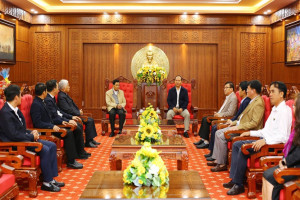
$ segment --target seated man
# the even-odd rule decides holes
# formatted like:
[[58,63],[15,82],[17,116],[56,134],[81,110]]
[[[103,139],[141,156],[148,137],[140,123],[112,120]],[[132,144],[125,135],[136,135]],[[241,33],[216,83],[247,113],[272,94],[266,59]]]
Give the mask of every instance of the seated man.
[[[251,99],[248,97],[247,96],[247,88],[248,84],[247,81],[244,81],[239,84],[239,95],[241,98],[242,99],[241,102],[238,112],[236,114],[232,119],[228,119],[226,123],[226,124],[230,124],[233,121],[235,121],[248,105]],[[217,123],[216,125],[212,126],[211,132],[211,136],[209,146],[210,153],[204,156],[207,158],[207,161],[213,161],[213,158],[211,158],[213,151],[214,144],[215,138],[215,134],[217,130]]]
[[189,138],[188,132],[189,130],[190,115],[188,109],[187,111],[188,101],[189,103],[188,93],[187,89],[181,86],[182,82],[182,77],[178,75],[175,79],[175,86],[169,90],[167,100],[168,106],[169,106],[167,114],[167,120],[172,120],[173,118],[176,114],[180,115],[185,118],[184,119],[184,137]]
[[[61,129],[57,125],[62,125],[69,124],[58,117],[53,118],[50,113],[44,101],[47,95],[46,85],[43,83],[38,83],[35,87],[35,92],[36,96],[32,103],[30,113],[34,127],[44,129],[53,129],[54,131],[58,131]],[[67,135],[63,138],[64,142],[64,147],[66,152],[67,162],[67,167],[75,169],[80,169],[84,167],[74,159],[77,158],[87,159],[87,155],[84,154],[83,140],[82,135],[77,134],[73,134],[72,130],[67,129]],[[55,136],[60,137],[60,133],[56,133]]]
[[[219,111],[214,113],[214,117],[223,117],[232,116],[236,113],[238,101],[236,96],[234,92],[234,84],[231,82],[226,82],[224,86],[224,93],[226,97],[226,98],[223,104],[219,110]],[[198,135],[202,138],[197,142],[193,144],[197,145],[197,148],[203,149],[201,148],[208,148],[209,146],[209,141],[208,143],[209,138],[210,128],[211,123],[207,122],[207,117],[203,117],[202,120],[200,128]]]
[[[18,108],[21,103],[21,96],[20,87],[16,85],[9,85],[4,91],[5,96],[7,101],[3,107],[0,111],[0,139],[4,142],[31,142],[35,141],[39,142],[43,144],[42,150],[36,153],[40,156],[40,163],[43,179],[43,183],[41,189],[46,191],[59,192],[61,187],[62,187],[66,184],[55,181],[53,178],[58,176],[57,162],[56,149],[56,145],[52,142],[39,139],[39,134],[37,130],[29,131],[31,130],[26,130],[26,126],[25,119],[22,113]],[[26,149],[33,152],[34,152],[35,147],[31,147]]]
[[[70,115],[75,116],[79,116],[83,115],[83,111],[79,109],[70,96],[67,94],[70,90],[69,82],[67,80],[63,79],[59,82],[58,86],[60,91],[59,92],[57,98],[57,104],[60,109],[61,110]],[[88,117],[88,120],[85,122],[83,121],[86,127],[85,131],[86,135],[86,139],[85,146],[88,147],[98,147],[95,145],[99,145],[101,143],[96,142],[94,139],[97,135],[95,124],[93,118]]]
[[228,169],[226,165],[227,161],[227,141],[225,138],[224,133],[229,130],[257,130],[263,127],[263,120],[265,107],[264,105],[264,101],[260,95],[261,91],[261,84],[258,80],[255,80],[248,82],[247,95],[251,100],[246,108],[238,118],[238,119],[230,123],[230,127],[225,128],[221,129],[216,132],[215,141],[212,158],[215,159],[215,163],[208,163],[209,166],[217,166],[210,170],[213,172],[224,171]]
[[226,193],[229,195],[236,195],[244,192],[244,188],[243,184],[247,166],[247,160],[250,155],[244,155],[241,150],[241,145],[249,143],[253,143],[253,148],[249,150],[251,155],[257,152],[266,144],[273,144],[286,143],[288,139],[291,132],[292,118],[292,112],[289,106],[286,105],[284,100],[287,92],[287,89],[284,83],[277,81],[271,83],[270,90],[270,101],[273,106],[272,111],[265,124],[265,128],[255,131],[251,131],[242,133],[241,136],[242,137],[248,136],[261,137],[262,139],[255,141],[254,140],[238,141],[233,144],[231,163],[230,176],[233,180],[228,183],[222,185],[227,188],[232,188]]
[[111,135],[110,133],[109,137],[114,137],[115,123],[115,119],[117,113],[119,116],[119,134],[121,134],[122,133],[123,125],[125,121],[126,112],[125,108],[126,104],[126,100],[123,91],[119,89],[120,85],[120,84],[119,80],[115,79],[114,81],[113,79],[113,88],[107,91],[106,94],[106,99],[107,109],[109,113],[109,117],[111,128]]

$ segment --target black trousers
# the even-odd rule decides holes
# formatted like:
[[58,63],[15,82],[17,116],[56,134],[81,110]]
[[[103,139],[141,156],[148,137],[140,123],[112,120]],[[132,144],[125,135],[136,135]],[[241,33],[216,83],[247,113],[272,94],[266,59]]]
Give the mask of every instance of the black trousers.
[[[40,139],[36,141],[39,142],[43,144],[42,150],[36,154],[40,156],[40,163],[43,179],[44,182],[49,182],[53,180],[53,178],[58,176],[57,161],[57,157],[56,152],[57,148],[55,143],[49,141],[41,140]],[[28,147],[27,150],[34,152],[35,147]]]
[[210,127],[211,123],[208,123],[207,120],[207,116],[205,117],[203,117],[201,122],[201,126],[199,131],[198,133],[201,138],[207,140],[209,140]]
[[[267,170],[263,173],[263,177],[270,183],[274,186],[272,193],[272,200],[279,200],[280,192],[281,189],[283,189],[283,184],[279,184],[275,179],[273,174],[276,169],[280,167],[278,165]],[[283,179],[287,182],[289,181],[297,178],[297,176],[284,176]]]
[[213,153],[214,144],[215,140],[215,134],[217,130],[217,125],[213,125],[215,126],[212,126],[211,131],[211,135],[209,143],[209,147],[210,153]]
[[125,120],[125,116],[126,116],[124,109],[120,109],[112,108],[109,112],[109,118],[111,126],[112,133],[115,129],[115,118],[117,113],[119,116],[119,130],[121,131],[123,129],[123,125]]
[[54,135],[64,140],[64,148],[66,152],[67,162],[68,163],[73,163],[76,158],[78,158],[78,155],[82,154],[85,152],[84,147],[84,142],[82,130],[82,125],[78,126],[77,127],[73,132],[69,129],[65,129],[67,130],[67,135],[63,138],[60,137],[61,133],[57,132],[58,133],[54,133]]
[[89,119],[85,122],[83,122],[86,128],[85,127],[86,139],[86,143],[87,143],[93,140],[93,137],[94,139],[97,135],[96,129],[95,126],[94,119],[89,117],[87,118]]

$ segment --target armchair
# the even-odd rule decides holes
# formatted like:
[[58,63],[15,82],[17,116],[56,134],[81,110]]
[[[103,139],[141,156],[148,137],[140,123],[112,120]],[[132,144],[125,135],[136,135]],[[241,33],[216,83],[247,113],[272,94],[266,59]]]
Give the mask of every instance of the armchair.
[[[63,159],[64,155],[65,155],[63,147],[64,147],[64,141],[57,137],[52,135],[53,131],[54,133],[55,131],[51,129],[41,129],[33,128],[33,125],[30,113],[31,106],[33,101],[33,99],[32,95],[28,94],[25,94],[25,95],[21,97],[21,101],[20,110],[23,114],[26,122],[26,125],[27,129],[32,130],[36,130],[40,132],[45,133],[45,135],[41,135],[40,138],[41,139],[51,141],[55,143],[57,147],[57,156],[58,170],[59,172],[62,171],[62,167]],[[64,129],[60,129],[61,135],[61,137],[65,137],[67,133],[68,132]],[[64,127],[66,126],[62,126],[60,127]]]
[[[300,168],[293,168],[279,169],[279,168],[274,171],[274,177],[277,182],[281,184],[285,183],[284,184],[284,188],[280,191],[280,195],[279,199],[282,200],[299,199],[300,183]],[[268,169],[277,165],[282,158],[282,156],[266,156],[261,158],[260,159],[260,164],[263,168],[264,171]],[[286,176],[291,176],[289,175],[298,176],[298,179],[284,183],[284,179],[281,177]]]
[[19,192],[19,188],[15,180],[15,175],[13,174],[15,169],[10,165],[5,164],[5,162],[12,163],[14,163],[20,166],[23,160],[23,157],[19,155],[20,156],[12,156],[0,155],[0,198],[1,200],[5,200],[16,199],[18,196]]
[[[192,123],[192,133],[193,131],[194,135],[197,135],[198,121],[198,107],[193,106],[192,103],[192,90],[195,89],[195,79],[190,80],[192,81],[185,80],[187,79],[182,78],[182,86],[188,90],[188,96],[189,100],[187,108],[190,114],[190,123]],[[167,98],[169,90],[173,87],[175,86],[175,79],[173,79],[166,83],[166,96],[165,94],[166,99],[165,101],[166,103],[164,109],[164,114],[166,117],[166,114],[168,110]],[[175,115],[172,120],[182,123],[184,118],[180,115]]]
[[[228,158],[229,168],[227,169],[230,169],[231,161],[232,147],[234,142],[240,140],[244,140],[239,138],[233,141],[233,138],[240,135],[244,132],[248,131],[250,130],[238,130],[236,131],[226,131],[224,134],[225,137],[228,142],[227,144],[228,152]],[[264,95],[262,97],[264,101],[265,105],[264,120],[264,125],[267,120],[271,112],[271,108],[272,109],[269,97],[268,97]],[[245,140],[251,140],[247,136]],[[258,139],[254,139],[252,140],[257,140],[260,138],[255,137],[253,137]]]
[[23,178],[28,179],[29,187],[29,196],[32,197],[36,197],[38,194],[37,189],[37,185],[38,177],[40,176],[41,172],[40,164],[40,160],[39,156],[36,155],[36,153],[32,152],[26,150],[27,147],[36,147],[34,152],[39,152],[42,148],[42,144],[38,142],[0,142],[0,155],[1,157],[14,156],[20,155],[25,158],[22,162],[18,162],[16,163],[11,161],[16,161],[21,159],[21,157],[18,158],[20,159],[15,158],[14,160],[10,159],[6,159],[5,163],[12,163],[12,166],[15,168],[14,173],[15,177],[18,178],[25,179]]
[[[135,87],[136,89],[135,83],[121,76],[117,78],[120,82],[120,90],[124,90],[124,95],[126,100],[126,104],[125,108],[127,112],[126,113],[125,122],[126,120],[127,119],[134,119],[137,117],[136,112],[136,108],[135,104],[136,100]],[[101,123],[102,129],[102,135],[106,135],[104,134],[108,132],[109,115],[106,106],[102,106],[102,119]],[[113,87],[113,86],[112,82],[108,79],[106,79],[105,82],[105,91],[107,91]],[[119,116],[117,114],[116,117],[115,123],[118,124],[118,120]],[[116,129],[118,128],[116,125]]]

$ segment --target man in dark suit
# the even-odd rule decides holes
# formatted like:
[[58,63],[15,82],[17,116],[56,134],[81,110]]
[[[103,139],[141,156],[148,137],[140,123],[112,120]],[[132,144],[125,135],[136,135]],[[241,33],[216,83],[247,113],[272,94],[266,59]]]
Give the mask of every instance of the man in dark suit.
[[178,75],[175,79],[175,87],[171,88],[169,91],[167,99],[169,109],[167,113],[167,120],[172,120],[175,115],[180,115],[184,117],[184,137],[188,138],[189,137],[188,133],[189,129],[190,115],[188,109],[187,111],[188,102],[189,102],[187,89],[181,86],[182,82],[182,77]]
[[[35,87],[35,92],[36,96],[32,103],[30,112],[32,120],[34,127],[38,128],[47,129],[53,129],[54,131],[58,131],[61,129],[56,125],[66,125],[69,123],[66,121],[64,121],[57,116],[53,118],[48,110],[44,101],[47,95],[46,85],[43,83],[38,83]],[[75,158],[87,159],[89,157],[85,153],[83,145],[83,140],[82,135],[74,134],[71,130],[67,129],[67,135],[63,138],[64,142],[64,147],[66,151],[67,163],[67,167],[75,169],[79,169],[83,168],[83,165],[75,160]],[[60,137],[60,133],[56,133],[55,136]]]
[[[57,162],[56,151],[56,145],[52,142],[39,139],[39,134],[37,130],[29,131],[31,130],[26,130],[26,126],[25,119],[22,113],[18,108],[21,103],[21,98],[20,87],[16,85],[10,85],[5,89],[4,93],[7,101],[3,107],[0,111],[0,139],[4,142],[31,142],[35,141],[39,142],[43,144],[42,150],[36,153],[40,156],[41,163],[40,164],[44,181],[41,189],[46,191],[59,192],[61,187],[62,187],[66,184],[55,181],[53,178],[58,176]],[[26,149],[34,152],[35,147]]]
[[[59,92],[57,98],[57,104],[60,109],[66,113],[73,116],[79,116],[83,115],[83,111],[79,109],[70,96],[67,94],[70,90],[70,88],[68,80],[63,79],[59,82],[58,86],[60,91]],[[93,118],[88,117],[88,120],[82,122],[85,124],[86,128],[85,127],[86,139],[85,146],[88,147],[98,147],[95,145],[97,145],[101,144],[97,142],[94,139],[97,135],[95,124]]]
[[[239,84],[239,96],[242,98],[241,103],[238,111],[234,117],[226,122],[226,124],[230,124],[231,122],[236,120],[238,117],[244,110],[248,105],[251,99],[248,97],[247,96],[247,89],[248,85],[247,81],[244,81]],[[205,155],[205,156],[207,159],[207,161],[212,161],[215,159],[211,158],[211,157],[213,153],[214,143],[215,138],[215,134],[217,130],[217,124],[213,126],[212,127],[211,132],[211,136],[209,144],[209,147],[210,153]]]

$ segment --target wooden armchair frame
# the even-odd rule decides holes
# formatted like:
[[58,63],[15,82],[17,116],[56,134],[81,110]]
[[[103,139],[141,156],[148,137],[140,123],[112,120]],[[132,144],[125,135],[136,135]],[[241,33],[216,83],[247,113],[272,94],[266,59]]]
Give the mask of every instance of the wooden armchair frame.
[[41,143],[37,142],[0,142],[0,155],[8,156],[13,155],[23,155],[21,156],[26,157],[31,160],[30,161],[31,165],[27,167],[28,166],[12,165],[15,167],[14,174],[17,178],[24,178],[28,179],[29,185],[29,196],[32,197],[36,197],[38,194],[37,189],[37,185],[38,179],[41,173],[41,167],[37,165],[36,160],[36,153],[26,150],[27,147],[36,147],[34,152],[38,152],[41,151],[43,145]]
[[[0,165],[0,179],[3,173],[4,174],[13,174],[15,169],[9,165],[8,165],[3,162],[13,163],[17,165],[21,165],[22,161],[23,161],[23,157],[19,155],[17,156],[8,156],[0,155],[0,163],[4,163]],[[0,195],[0,199],[3,200],[7,200],[16,199],[18,196],[19,192],[19,188],[16,182],[14,185]]]
[[[250,156],[250,165],[247,169],[246,174],[248,186],[248,195],[247,193],[248,198],[255,198],[256,196],[256,182],[261,182],[262,180],[262,175],[264,170],[263,166],[260,165],[260,167],[255,166],[255,165],[260,158],[266,156],[282,156],[283,152],[284,144],[273,144],[271,145],[264,145],[260,150],[260,151]],[[248,155],[250,154],[248,150],[252,148],[252,144],[244,144],[241,149],[244,155]]]
[[[299,195],[300,187],[299,189],[300,181],[300,168],[295,168],[279,169],[279,168],[275,170],[273,174],[276,181],[280,184],[284,184],[283,193],[285,197],[285,199],[294,199],[292,198],[296,195]],[[263,168],[264,171],[268,169],[277,165],[282,158],[282,156],[266,156],[261,158],[260,159],[260,164]],[[290,181],[285,183],[284,182],[283,176],[288,176],[291,175],[298,176],[299,178],[295,180]],[[296,199],[298,198],[293,198]]]

